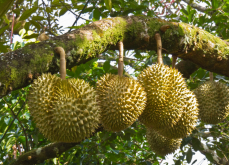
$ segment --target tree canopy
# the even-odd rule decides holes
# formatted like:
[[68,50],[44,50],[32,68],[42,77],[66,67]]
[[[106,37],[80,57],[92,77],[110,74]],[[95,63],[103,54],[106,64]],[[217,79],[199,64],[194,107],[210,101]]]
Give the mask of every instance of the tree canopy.
[[[227,40],[229,36],[228,30],[229,2],[216,0],[206,1],[190,1],[184,0],[180,1],[130,0],[102,0],[98,1],[90,0],[85,1],[75,0],[3,0],[0,4],[0,104],[0,163],[12,164],[92,164],[160,164],[166,157],[158,155],[151,151],[146,138],[146,129],[138,120],[130,127],[120,132],[114,133],[107,131],[100,125],[91,137],[79,143],[73,143],[51,142],[40,133],[30,114],[27,103],[30,84],[42,74],[50,72],[58,75],[60,59],[59,55],[54,51],[54,47],[63,47],[66,53],[67,67],[67,78],[79,78],[89,82],[91,86],[96,87],[96,83],[100,77],[107,73],[117,74],[118,42],[123,40],[124,48],[124,74],[129,77],[137,77],[140,72],[157,61],[157,46],[155,36],[156,32],[161,35],[162,43],[163,63],[169,66],[173,63],[171,55],[179,58],[176,67],[183,75],[189,88],[193,90],[209,79],[209,72],[213,72],[214,80],[229,84],[229,44]],[[195,130],[187,137],[183,138],[179,151],[174,154],[173,162],[167,164],[175,163],[176,165],[188,163],[195,164],[201,160],[193,160],[193,155],[199,150],[211,164],[229,164],[229,140],[228,136],[229,126],[229,119],[228,117],[221,123],[209,125],[199,120]],[[72,21],[72,26],[68,28],[68,32],[63,33],[64,29],[58,19],[58,18],[68,13],[74,15],[76,19]],[[21,35],[23,42],[12,42],[12,38],[16,35]],[[78,25],[79,19],[83,20],[84,24]],[[128,74],[129,69],[134,70]]]

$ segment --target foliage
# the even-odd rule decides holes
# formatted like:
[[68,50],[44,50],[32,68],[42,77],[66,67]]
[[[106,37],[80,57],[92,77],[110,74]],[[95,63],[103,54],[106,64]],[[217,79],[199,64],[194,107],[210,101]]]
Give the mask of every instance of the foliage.
[[[91,0],[83,10],[86,3],[84,0],[51,0],[47,1],[31,0],[17,0],[5,16],[0,15],[0,52],[2,53],[20,48],[32,41],[28,39],[36,38],[44,29],[50,36],[54,36],[62,34],[64,29],[58,21],[58,18],[70,11],[86,22],[82,25],[78,26],[74,23],[68,30],[76,29],[92,21],[96,21],[104,18],[111,17],[135,15],[146,15],[152,17],[159,17],[171,21],[177,22],[181,21],[187,23],[197,26],[225,39],[229,39],[229,34],[228,30],[229,2],[217,0],[207,1],[195,1],[196,5],[193,5],[194,1],[187,4],[183,1],[131,0],[101,0],[99,1]],[[153,153],[149,148],[145,136],[145,128],[137,120],[132,126],[124,131],[117,133],[113,133],[105,131],[96,133],[95,136],[85,140],[80,144],[63,153],[57,158],[46,160],[43,164],[131,164],[151,164],[155,165],[160,164],[165,157],[161,157]],[[0,136],[1,140],[0,157],[0,163],[8,164],[15,158],[29,150],[35,149],[51,143],[40,134],[31,117],[26,104],[26,98],[29,87],[15,91],[0,100]],[[229,158],[229,118],[228,118],[220,124],[214,125],[207,125],[199,121],[197,128],[191,135],[183,139],[180,151],[174,155],[174,163],[177,165],[184,163],[190,163],[194,164],[198,160],[193,160],[193,155],[198,151],[204,154],[210,162],[215,163],[214,154],[221,158]],[[67,76],[86,80],[94,87],[97,80],[106,73],[112,73],[117,74],[117,68],[113,67],[113,64],[117,65],[117,52],[108,50],[101,55],[102,62],[95,59],[75,67],[67,71]],[[128,51],[125,50],[125,58],[124,62],[126,71],[132,70],[131,76],[136,76],[145,68],[156,62],[156,52],[152,51],[142,51],[138,50]],[[15,19],[19,17],[19,21],[27,21],[23,27],[24,33],[18,33],[24,36],[24,42],[15,42],[10,48],[9,43],[12,24],[12,20],[9,16],[14,14]],[[190,89],[192,90],[209,79],[209,71],[199,68],[186,81]],[[229,78],[214,73],[214,80],[229,84]],[[170,55],[164,54],[164,63],[171,66],[171,60]],[[0,5],[0,11],[4,11],[8,5]],[[89,20],[83,18],[84,14],[89,15]],[[197,6],[203,6],[207,6],[203,10]],[[207,149],[203,146],[206,142]],[[17,147],[16,151],[14,148],[15,144]]]

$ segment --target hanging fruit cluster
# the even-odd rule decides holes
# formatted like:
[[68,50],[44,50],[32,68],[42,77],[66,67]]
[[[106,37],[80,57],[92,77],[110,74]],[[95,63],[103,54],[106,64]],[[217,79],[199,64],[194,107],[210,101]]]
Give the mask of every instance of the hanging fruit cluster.
[[29,95],[29,99],[28,103],[31,114],[36,124],[40,131],[44,136],[53,141],[68,142],[79,142],[92,135],[100,122],[104,129],[109,131],[116,132],[124,130],[134,123],[137,119],[146,126],[147,130],[146,138],[147,138],[150,148],[156,153],[163,156],[173,152],[180,146],[182,139],[190,134],[195,128],[198,117],[203,121],[207,123],[214,124],[220,122],[229,115],[229,96],[228,87],[224,84],[211,81],[202,85],[193,92],[189,90],[183,77],[175,68],[176,57],[173,55],[173,68],[163,65],[161,51],[162,47],[159,32],[155,36],[157,43],[158,63],[147,68],[140,73],[137,81],[128,77],[122,77],[123,69],[123,45],[121,41],[119,44],[119,60],[118,75],[106,74],[97,82],[96,90],[83,80],[77,79],[69,79],[65,80],[66,71],[65,54],[63,49],[56,49],[61,56],[60,65],[61,78],[55,76],[50,74],[44,74],[33,82]]

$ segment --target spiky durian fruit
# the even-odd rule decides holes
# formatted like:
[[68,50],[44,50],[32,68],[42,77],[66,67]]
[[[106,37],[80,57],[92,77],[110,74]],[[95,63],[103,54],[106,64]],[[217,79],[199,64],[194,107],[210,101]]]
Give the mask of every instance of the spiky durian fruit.
[[186,93],[185,105],[183,111],[182,115],[177,123],[172,127],[168,128],[166,127],[158,132],[162,135],[168,138],[172,138],[174,139],[179,138],[183,138],[190,134],[194,129],[195,128],[198,117],[198,111],[199,113],[198,105],[196,97],[192,91],[187,90]]
[[149,67],[142,71],[138,78],[140,84],[144,87],[147,94],[147,104],[145,109],[139,119],[143,124],[150,128],[157,130],[161,130],[165,128],[170,128],[174,126],[179,120],[182,115],[186,100],[186,96],[185,98],[187,88],[186,84],[181,74],[176,70],[164,65],[160,64],[156,64],[150,67]]
[[143,87],[139,83],[133,79],[126,77],[121,77],[117,75],[106,74],[98,81],[97,86],[97,91],[99,104],[101,108],[101,123],[105,129],[110,131],[117,132],[125,129],[128,127],[137,119],[144,109],[146,104],[146,94]]
[[52,141],[69,142],[78,142],[90,136],[97,127],[99,122],[100,112],[96,102],[95,93],[94,89],[87,83],[83,80],[72,79],[62,80],[59,78],[50,74],[44,74],[36,80],[32,86],[30,93],[28,97],[30,98],[28,103],[30,112],[33,117],[37,127],[43,135],[47,138]]
[[48,138],[54,141],[69,142],[78,142],[83,140],[91,135],[98,126],[100,119],[100,112],[99,108],[96,102],[95,91],[88,83],[83,80],[79,79],[68,79],[66,80],[59,81],[57,87],[56,85],[55,102],[53,108],[53,128],[52,135]]
[[152,151],[153,151],[157,154],[161,156],[164,156],[173,152],[177,149],[178,149],[180,145],[182,140],[180,139],[170,139],[165,137],[161,135],[157,132],[156,131],[151,129],[147,129],[146,137],[150,147]]
[[31,86],[28,97],[28,106],[32,117],[33,116],[34,121],[41,132],[44,133],[46,132],[46,136],[52,133],[48,131],[52,130],[52,127],[53,122],[52,111],[54,99],[54,94],[55,92],[54,87],[57,81],[61,80],[53,74],[52,76],[49,72],[48,74],[43,74],[35,80],[34,79],[34,83]]
[[223,83],[219,82],[209,81],[201,85],[196,89],[195,88],[194,92],[196,95],[199,105],[199,117],[202,121],[207,123],[210,124],[216,124],[220,122],[226,118],[229,114],[229,89],[227,85]]

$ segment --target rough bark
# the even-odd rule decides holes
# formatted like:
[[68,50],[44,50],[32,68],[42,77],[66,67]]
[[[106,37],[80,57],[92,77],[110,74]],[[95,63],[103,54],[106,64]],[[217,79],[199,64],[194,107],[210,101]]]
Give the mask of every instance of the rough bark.
[[227,76],[229,76],[229,62],[228,58],[229,52],[229,47],[226,42],[199,28],[183,23],[166,22],[164,20],[141,16],[133,16],[129,17],[117,17],[104,19],[90,24],[86,26],[66,34],[35,44],[29,45],[20,49],[4,54],[0,56],[0,98],[12,90],[19,89],[26,86],[32,82],[32,80],[41,74],[49,72],[54,73],[58,72],[59,68],[59,59],[58,55],[54,53],[54,48],[60,46],[64,48],[66,52],[67,68],[84,63],[91,59],[99,56],[99,54],[109,49],[118,49],[117,44],[121,39],[123,41],[125,49],[156,50],[156,42],[154,37],[155,33],[159,32],[161,36],[164,53],[169,53],[177,56],[185,60],[189,60],[203,68],[213,72]]
[[[77,145],[81,143],[81,142],[76,143],[72,143],[54,142],[56,143],[52,143],[40,148],[35,149],[24,154],[20,156],[9,165],[30,165],[34,164],[43,163],[45,160],[53,158],[58,157],[64,152]],[[92,136],[94,136],[94,134],[98,132],[103,131],[103,127],[99,126],[101,127],[97,128]]]

